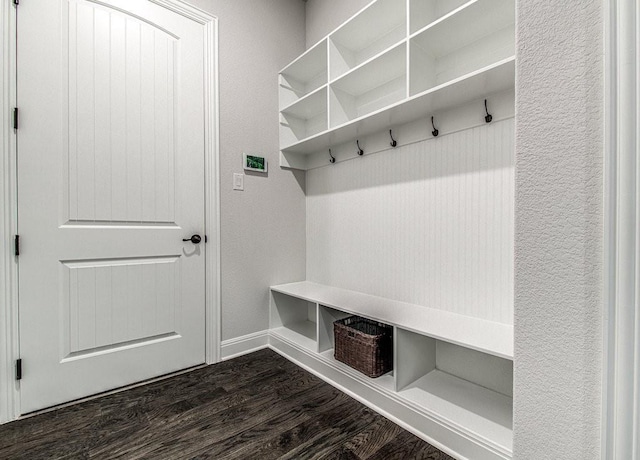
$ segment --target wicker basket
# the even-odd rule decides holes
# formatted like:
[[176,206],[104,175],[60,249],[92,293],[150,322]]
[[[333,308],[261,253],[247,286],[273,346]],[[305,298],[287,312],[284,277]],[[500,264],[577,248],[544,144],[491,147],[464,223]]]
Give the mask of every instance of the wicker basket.
[[372,378],[379,377],[393,369],[393,327],[379,322],[357,316],[353,316],[334,322],[334,330],[335,342],[334,355],[335,359],[342,362]]

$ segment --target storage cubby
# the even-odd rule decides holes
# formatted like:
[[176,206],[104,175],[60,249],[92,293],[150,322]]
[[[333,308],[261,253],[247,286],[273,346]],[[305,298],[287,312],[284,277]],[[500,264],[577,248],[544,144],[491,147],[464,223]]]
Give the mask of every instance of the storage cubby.
[[407,98],[406,58],[406,42],[404,42],[374,59],[355,69],[331,84],[330,95],[330,127],[338,126],[371,113]]
[[327,83],[328,79],[328,60],[327,39],[321,41],[282,70],[279,76],[279,93],[280,109],[290,105],[299,99],[311,93]]
[[311,351],[317,351],[317,316],[316,312],[317,306],[315,303],[302,299],[277,292],[271,291],[270,308],[270,331],[294,343]]
[[[450,446],[464,458],[502,459],[512,457],[513,327],[504,324],[305,281],[271,287],[271,347],[312,370],[321,377],[387,415],[391,415],[429,438]],[[351,315],[357,315],[394,326],[394,370],[377,378],[369,378],[334,358],[333,322]]]
[[513,1],[499,0],[478,0],[469,3],[455,13],[425,28],[411,38],[410,43],[410,95],[415,95],[484,68],[513,56],[515,52],[515,26]]
[[319,305],[318,314],[318,351],[321,353],[328,351],[332,354],[335,345],[334,336],[334,330],[333,323],[338,320],[351,316],[351,314],[338,310],[323,305]]
[[396,329],[396,387],[399,395],[412,404],[436,414],[447,421],[458,424],[470,432],[479,435],[509,452],[512,447],[512,391],[513,369],[512,361],[483,353],[402,329]]
[[294,143],[323,131],[327,129],[327,86],[325,85],[293,103],[281,110],[280,117],[280,142],[283,147]]
[[515,83],[515,0],[375,0],[286,67],[280,74],[280,125],[281,167],[306,169],[315,163],[305,157],[310,154],[326,154],[332,147],[423,118],[427,119],[435,113],[473,103],[491,95],[513,90]]
[[406,20],[406,7],[405,2],[396,0],[378,0],[343,25],[329,36],[330,76],[331,81],[337,78],[407,37]]
[[351,375],[356,375],[368,381],[371,385],[391,391],[395,391],[395,380],[393,371],[374,379],[370,379],[343,363],[336,360],[334,356],[335,343],[333,322],[353,315],[352,314],[320,304],[318,308],[318,351],[320,357],[342,371]]
[[461,6],[469,2],[469,0],[410,0],[410,12],[409,16],[410,26],[410,33],[414,33],[435,21],[450,13]]

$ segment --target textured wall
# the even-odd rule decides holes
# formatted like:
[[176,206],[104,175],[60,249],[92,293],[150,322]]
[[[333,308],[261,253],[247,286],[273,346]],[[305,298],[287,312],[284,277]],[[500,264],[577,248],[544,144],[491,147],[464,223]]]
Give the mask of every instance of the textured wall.
[[[218,17],[219,21],[221,231],[222,315],[222,340],[229,339],[268,328],[268,285],[305,279],[305,211],[304,174],[283,170],[278,167],[278,104],[277,75],[279,70],[304,51],[305,17],[304,3],[299,0],[187,0],[192,4]],[[268,176],[245,174],[244,192],[232,191],[232,174],[242,172],[242,151],[264,154],[270,162]]]
[[514,122],[513,118],[428,140],[307,171],[307,278],[312,281],[508,324],[513,324],[513,212],[514,190]]
[[517,75],[515,289],[515,366],[514,451],[516,459],[599,459],[600,395],[602,348],[602,254],[603,110],[602,1],[561,2],[538,0],[519,0],[518,4]]
[[373,1],[371,0],[308,0],[306,3],[306,44],[308,48],[317,42],[361,9]]

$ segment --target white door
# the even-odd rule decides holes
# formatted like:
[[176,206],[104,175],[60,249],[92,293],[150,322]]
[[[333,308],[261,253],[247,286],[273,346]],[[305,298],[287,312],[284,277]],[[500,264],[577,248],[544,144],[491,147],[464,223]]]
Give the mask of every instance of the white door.
[[[205,362],[204,119],[204,26],[146,0],[31,0],[20,2],[18,13],[18,226],[20,237],[19,275],[20,355],[24,369],[20,386],[22,414]],[[203,236],[200,244],[182,240],[194,234]]]

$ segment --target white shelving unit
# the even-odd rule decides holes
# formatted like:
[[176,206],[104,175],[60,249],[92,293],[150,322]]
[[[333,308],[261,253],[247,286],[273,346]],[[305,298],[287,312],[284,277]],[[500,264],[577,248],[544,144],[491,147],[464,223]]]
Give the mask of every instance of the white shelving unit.
[[[452,453],[474,459],[510,458],[512,451],[512,424],[513,330],[512,326],[305,281],[271,287],[271,345],[274,349],[387,415],[391,415],[427,440]],[[355,313],[394,326],[394,370],[378,379],[370,379],[333,358],[333,322]]]
[[281,166],[289,166],[291,162],[282,157],[317,154],[341,143],[429,116],[435,112],[469,103],[514,88],[515,76],[515,0],[375,0],[280,72],[280,134]]

